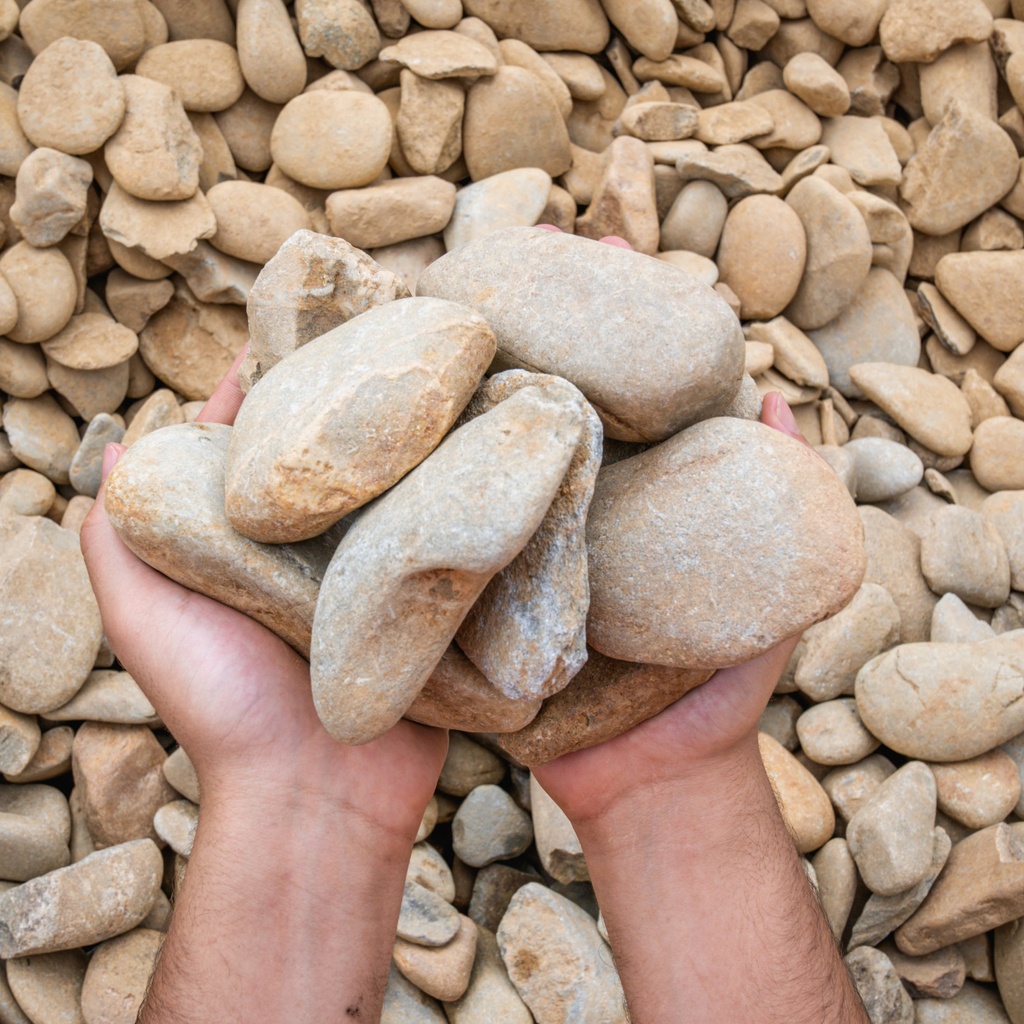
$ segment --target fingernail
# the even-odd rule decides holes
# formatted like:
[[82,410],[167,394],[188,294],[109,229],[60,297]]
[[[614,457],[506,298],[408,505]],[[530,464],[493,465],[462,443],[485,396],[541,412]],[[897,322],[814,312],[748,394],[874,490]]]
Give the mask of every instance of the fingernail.
[[796,435],[800,434],[799,428],[791,409],[781,393],[776,393],[775,410],[775,416],[782,427]]
[[535,225],[538,229],[551,232],[561,232],[561,228],[557,227],[557,226],[545,223]]
[[101,468],[101,479],[105,481],[111,470],[118,460],[123,450],[120,446],[111,443],[104,446]]

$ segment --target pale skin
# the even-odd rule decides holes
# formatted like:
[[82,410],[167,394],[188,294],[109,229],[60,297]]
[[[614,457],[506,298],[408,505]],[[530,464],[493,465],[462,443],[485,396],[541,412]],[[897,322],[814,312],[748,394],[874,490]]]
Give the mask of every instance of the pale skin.
[[[143,1024],[378,1021],[408,862],[422,813],[435,787],[447,746],[446,732],[403,721],[369,745],[351,748],[332,740],[314,714],[307,663],[269,630],[242,614],[174,583],[136,558],[120,541],[103,510],[103,490],[82,529],[82,543],[111,646],[197,767],[203,810],[190,861],[140,1020]],[[536,768],[537,779],[570,817],[582,842],[634,1024],[716,1021],[863,1024],[867,1021],[783,823],[757,751],[757,720],[793,647],[794,637],[749,664],[725,670],[656,717],[609,742]],[[236,363],[200,415],[204,421],[231,423],[241,403]],[[799,433],[782,396],[768,395],[761,421],[799,439]],[[104,478],[124,449],[112,444],[104,454]]]

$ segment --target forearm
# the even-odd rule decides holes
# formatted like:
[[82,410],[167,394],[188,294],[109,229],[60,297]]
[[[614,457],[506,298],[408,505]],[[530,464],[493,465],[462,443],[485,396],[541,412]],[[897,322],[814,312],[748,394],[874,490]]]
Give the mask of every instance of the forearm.
[[640,796],[577,829],[608,930],[634,1024],[661,1024],[685,1018],[692,1022],[746,1021],[750,1024],[867,1024],[867,1020],[778,810],[754,743],[743,747],[729,763],[682,783],[666,783],[660,793]]
[[292,801],[270,803],[256,794],[248,800],[209,799],[204,789],[200,826],[169,930],[140,1020],[144,1024],[218,1024],[291,1021],[300,1024],[346,1021],[374,1022],[379,1019],[412,838],[384,833],[368,819],[299,795]]

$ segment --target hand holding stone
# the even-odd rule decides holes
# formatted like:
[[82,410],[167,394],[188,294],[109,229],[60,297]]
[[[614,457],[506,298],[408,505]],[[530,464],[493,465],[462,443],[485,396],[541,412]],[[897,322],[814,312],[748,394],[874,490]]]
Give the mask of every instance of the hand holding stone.
[[[106,482],[82,531],[83,550],[111,645],[194,762],[205,797],[228,799],[257,787],[270,800],[277,794],[288,800],[296,785],[322,787],[322,796],[337,807],[365,812],[385,830],[414,834],[444,758],[446,733],[404,721],[373,743],[349,749],[330,738],[317,717],[311,699],[308,664],[274,633],[248,616],[170,580],[135,556],[120,540],[103,508]],[[231,422],[241,402],[236,363],[199,417],[203,422]],[[108,445],[104,468],[105,478],[124,449]]]

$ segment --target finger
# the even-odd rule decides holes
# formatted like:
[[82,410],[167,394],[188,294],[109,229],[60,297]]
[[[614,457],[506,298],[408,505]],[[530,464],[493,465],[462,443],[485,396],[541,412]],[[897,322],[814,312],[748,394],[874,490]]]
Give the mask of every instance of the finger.
[[810,447],[809,443],[802,434],[789,406],[781,393],[772,391],[765,395],[762,403],[761,422],[766,425],[781,432]]
[[562,229],[555,225],[544,223],[535,225],[538,229],[551,232],[556,232],[561,233]]
[[632,251],[634,247],[625,239],[620,236],[614,235],[609,235],[601,238],[600,242]]
[[245,396],[239,383],[239,370],[242,362],[248,353],[251,342],[247,342],[236,357],[227,373],[217,386],[205,405],[196,418],[195,422],[206,423],[217,423],[232,425]]

